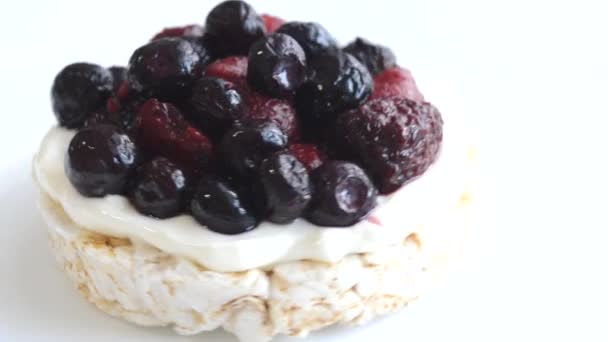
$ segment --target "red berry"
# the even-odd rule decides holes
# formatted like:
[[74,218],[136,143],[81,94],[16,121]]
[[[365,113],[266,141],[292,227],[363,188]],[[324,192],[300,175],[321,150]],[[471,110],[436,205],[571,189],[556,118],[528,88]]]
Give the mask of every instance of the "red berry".
[[205,72],[205,76],[219,78],[238,84],[246,84],[248,58],[245,56],[231,56],[216,61],[208,65]]
[[130,89],[129,82],[125,80],[121,83],[116,92],[116,97],[121,101],[123,101],[127,99],[129,95]]
[[121,106],[119,100],[115,97],[113,96],[109,98],[108,99],[106,103],[106,110],[110,113],[116,113],[119,111],[120,111]]
[[264,22],[266,28],[267,34],[270,34],[274,32],[281,26],[285,23],[285,20],[281,19],[281,18],[266,14],[262,14],[261,16]]
[[308,171],[312,171],[317,168],[321,166],[327,159],[324,153],[319,150],[316,145],[310,144],[293,144],[288,147],[291,152],[308,170]]
[[250,110],[244,116],[244,121],[261,123],[266,122],[271,122],[277,125],[283,133],[287,135],[290,141],[297,141],[300,135],[299,122],[297,117],[295,108],[289,100],[281,99],[271,98],[252,91],[245,87],[244,93]]
[[173,37],[199,37],[203,36],[204,30],[202,26],[195,24],[191,24],[193,25],[189,25],[181,27],[171,27],[163,29],[162,31],[158,33],[151,39],[152,41],[157,40],[162,38]]
[[439,152],[443,136],[442,129],[443,123],[440,112],[430,103],[418,103],[408,99],[394,97],[373,100],[369,101],[359,108],[346,112],[341,113],[338,117],[335,137],[338,147],[345,157],[357,161],[370,175],[383,195],[397,190],[408,181],[423,174],[436,159]]
[[135,124],[135,134],[138,142],[148,154],[164,156],[193,168],[198,169],[206,165],[212,153],[212,145],[209,139],[185,120],[179,110],[174,106],[168,103],[161,102],[156,99],[150,99],[143,104],[138,113]]
[[397,67],[389,69],[377,75],[374,79],[374,91],[370,99],[393,97],[403,97],[418,102],[424,102],[424,97],[419,90],[413,77],[409,70]]

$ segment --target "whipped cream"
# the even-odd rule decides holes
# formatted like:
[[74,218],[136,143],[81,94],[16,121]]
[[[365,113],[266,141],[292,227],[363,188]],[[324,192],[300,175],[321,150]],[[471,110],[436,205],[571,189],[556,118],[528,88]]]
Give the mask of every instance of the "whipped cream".
[[158,219],[145,216],[136,211],[125,196],[112,195],[101,198],[88,198],[79,194],[69,181],[64,170],[64,158],[71,139],[76,132],[55,126],[47,133],[34,160],[34,175],[43,192],[63,207],[64,211],[80,228],[111,236],[129,238],[135,243],[142,241],[169,253],[192,259],[208,269],[224,272],[234,272],[267,267],[283,262],[306,259],[322,261],[333,263],[350,254],[376,251],[401,242],[410,234],[432,226],[449,226],[450,218],[445,216],[457,206],[463,191],[466,172],[467,150],[459,148],[451,142],[445,143],[440,159],[422,176],[408,184],[392,195],[380,197],[378,205],[368,219],[348,228],[332,228],[316,226],[300,218],[288,225],[278,225],[265,221],[252,231],[237,235],[223,235],[208,230],[188,214],[166,219]]

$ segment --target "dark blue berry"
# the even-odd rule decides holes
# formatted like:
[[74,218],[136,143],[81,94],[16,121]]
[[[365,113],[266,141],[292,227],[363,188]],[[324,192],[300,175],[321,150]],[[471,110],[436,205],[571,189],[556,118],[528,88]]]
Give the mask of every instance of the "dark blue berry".
[[352,56],[339,50],[331,50],[318,55],[308,62],[312,74],[307,81],[297,90],[295,99],[296,107],[301,119],[305,136],[316,136],[320,131],[329,127],[333,127],[336,115],[341,112],[358,107],[370,96],[373,90],[373,80],[367,68]]
[[254,229],[257,225],[257,221],[251,204],[246,201],[245,197],[239,195],[235,188],[228,183],[213,177],[203,177],[198,186],[191,202],[191,213],[198,222],[215,232],[223,234],[240,234]]
[[312,195],[312,187],[306,167],[292,154],[285,151],[281,151],[272,155],[261,163],[260,172],[260,177],[262,182],[267,205],[270,213],[269,220],[276,223],[283,224],[290,223],[301,215],[307,207]]
[[192,40],[177,38],[163,38],[149,43],[137,49],[131,57],[128,68],[128,77],[131,88],[138,92],[164,100],[177,100],[189,97],[193,83],[201,75],[203,67],[210,60],[201,44]]
[[232,83],[219,78],[203,77],[195,83],[189,105],[190,111],[190,119],[199,127],[204,131],[216,139],[222,136],[233,124],[237,120],[241,119],[247,109],[244,100],[236,86]]
[[366,66],[372,75],[376,75],[387,69],[389,69],[397,66],[396,62],[396,58],[393,52],[387,47],[374,44],[362,38],[356,38],[353,42],[349,43],[343,50],[357,58],[360,62]]
[[234,0],[230,0],[221,3],[211,10],[206,19],[205,32],[203,39],[206,44],[215,58],[220,58],[232,55],[246,55],[254,41],[264,36],[266,31],[263,20],[250,5],[242,1]]
[[166,218],[178,215],[185,208],[187,183],[185,174],[177,165],[165,158],[159,157],[142,166],[138,171],[134,186],[130,196],[133,204],[137,210],[143,214],[159,218]]
[[129,177],[136,168],[139,157],[139,151],[131,138],[121,129],[111,125],[99,125],[94,127],[82,129],[74,136],[70,143],[65,161],[65,170],[68,178],[74,186],[82,195],[92,197],[102,197],[109,194],[120,194],[124,193]]
[[221,143],[220,148],[221,157],[229,170],[239,177],[247,178],[256,176],[259,167],[264,158],[274,152],[284,149],[287,145],[287,137],[274,123],[264,123],[255,126],[235,128],[227,133],[224,137]]
[[113,78],[111,73],[106,69],[98,65],[86,63],[74,63],[64,68],[55,78],[52,88],[52,102],[53,110],[60,125],[69,128],[81,128],[89,114],[104,107],[107,99],[111,94],[113,89]]
[[334,50],[318,55],[309,62],[312,73],[310,79],[298,91],[296,100],[299,109],[306,108],[305,112],[324,113],[337,113],[358,107],[369,97],[373,89],[373,80],[368,70],[357,60],[352,56],[339,50]]
[[332,161],[326,163],[311,174],[315,190],[305,217],[311,222],[320,226],[344,227],[353,225],[364,217],[375,207],[378,193],[372,182],[364,171],[355,164],[341,161]]
[[260,39],[253,44],[249,52],[247,79],[252,88],[273,97],[290,97],[304,80],[306,75],[306,57],[304,52],[296,40],[286,34],[276,33]]
[[127,68],[119,66],[113,66],[109,68],[108,69],[113,77],[113,88],[114,92],[116,92],[120,86],[127,78]]
[[308,59],[326,50],[339,48],[336,40],[324,27],[317,23],[311,22],[288,22],[281,26],[276,32],[286,34],[294,38],[304,50]]

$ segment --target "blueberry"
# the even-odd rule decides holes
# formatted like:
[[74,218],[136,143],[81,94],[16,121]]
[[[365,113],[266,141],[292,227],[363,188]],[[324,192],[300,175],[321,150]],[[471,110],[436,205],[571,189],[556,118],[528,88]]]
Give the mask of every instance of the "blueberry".
[[351,54],[367,67],[372,75],[376,75],[387,69],[389,69],[397,66],[396,62],[396,58],[393,52],[387,47],[374,44],[362,38],[357,38],[342,49],[346,52]]
[[298,109],[307,108],[309,112],[322,113],[336,113],[355,108],[362,104],[373,91],[373,80],[368,70],[352,56],[339,50],[325,52],[317,56],[310,61],[310,66],[312,73],[310,80],[305,83],[298,92],[296,99]]
[[194,41],[180,38],[163,38],[149,43],[137,49],[131,57],[128,68],[128,77],[131,88],[138,92],[144,92],[150,96],[165,100],[177,100],[189,97],[193,83],[201,74],[203,68],[210,60],[201,44]]
[[296,108],[301,118],[305,135],[313,135],[324,127],[333,127],[335,115],[341,112],[358,107],[369,97],[373,90],[373,80],[367,68],[352,56],[339,50],[331,50],[318,55],[309,61],[309,66],[312,71],[310,78],[297,90],[295,98]]
[[212,231],[223,234],[240,234],[254,229],[257,225],[257,221],[252,209],[251,204],[247,202],[245,198],[239,195],[235,188],[228,183],[215,177],[204,177],[198,185],[191,203],[191,210],[192,214],[197,221]]
[[206,19],[205,32],[203,39],[216,59],[232,55],[246,55],[252,43],[259,38],[263,37],[265,33],[265,26],[263,20],[250,5],[242,1],[230,0],[221,3],[211,10]]
[[138,171],[134,186],[130,196],[132,202],[135,207],[140,213],[159,218],[166,218],[178,215],[184,208],[186,196],[187,182],[185,174],[177,165],[165,158],[159,157],[142,166]]
[[257,171],[263,159],[272,153],[284,149],[287,145],[287,137],[274,123],[264,123],[255,126],[235,128],[227,133],[224,137],[220,145],[220,152],[225,164],[234,174],[243,178],[249,178],[257,175]]
[[330,161],[317,169],[311,174],[315,190],[305,217],[311,222],[321,226],[343,227],[350,226],[361,220],[375,207],[377,198],[377,191],[369,178],[363,170],[355,164],[341,161]]
[[80,128],[83,124],[89,114],[104,107],[107,99],[111,94],[113,89],[113,78],[111,73],[106,69],[98,65],[86,63],[75,63],[69,65],[59,72],[54,81],[51,93],[53,110],[60,125],[69,128]]
[[113,88],[114,92],[116,92],[120,86],[127,78],[127,68],[120,66],[113,66],[109,68],[108,69],[113,77]]
[[216,137],[220,137],[237,120],[241,119],[247,108],[239,91],[233,83],[218,78],[204,77],[196,81],[190,101],[190,107],[191,111],[190,118],[195,123],[202,129],[209,134],[214,133]]
[[131,138],[122,129],[109,125],[99,125],[94,127],[82,129],[74,136],[69,145],[65,162],[65,170],[68,178],[74,186],[82,195],[90,197],[102,197],[109,194],[123,194],[129,178],[137,166],[139,155],[138,149]]
[[306,58],[304,52],[296,40],[286,34],[276,33],[258,40],[253,44],[249,52],[248,67],[248,72],[247,76],[249,84],[256,90],[273,97],[286,97],[291,96],[300,84],[304,81],[306,72]]
[[280,27],[276,32],[286,34],[294,38],[304,50],[308,59],[326,50],[338,48],[338,44],[334,37],[322,26],[320,24],[312,22],[288,22]]
[[269,220],[274,223],[285,224],[290,223],[301,215],[310,201],[312,194],[312,188],[306,167],[293,155],[288,152],[282,151],[274,154],[262,162],[260,169],[260,176],[263,186],[266,199],[266,203],[270,211]]

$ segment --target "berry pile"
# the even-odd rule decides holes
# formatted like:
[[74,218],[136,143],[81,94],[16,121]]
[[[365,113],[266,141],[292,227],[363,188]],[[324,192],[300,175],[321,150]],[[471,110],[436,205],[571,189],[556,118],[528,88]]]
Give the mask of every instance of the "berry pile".
[[301,217],[319,226],[346,227],[359,222],[374,208],[379,194],[390,194],[427,170],[437,157],[442,141],[442,118],[436,108],[425,101],[408,70],[398,66],[395,56],[389,48],[358,38],[344,47],[320,24],[309,22],[286,22],[277,17],[259,14],[244,1],[230,0],[217,5],[208,15],[204,24],[168,28],[155,35],[151,41],[135,50],[126,67],[115,66],[108,68],[86,63],[75,63],[66,67],[56,76],[52,89],[53,110],[61,127],[78,130],[70,143],[65,162],[66,175],[77,190],[86,197],[126,195],[138,211],[145,215],[163,219],[187,212],[210,230],[224,234],[237,234],[252,230],[265,220],[278,224],[288,224]]

